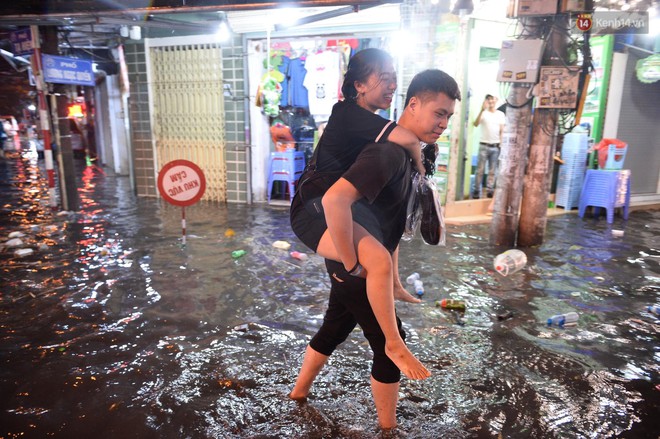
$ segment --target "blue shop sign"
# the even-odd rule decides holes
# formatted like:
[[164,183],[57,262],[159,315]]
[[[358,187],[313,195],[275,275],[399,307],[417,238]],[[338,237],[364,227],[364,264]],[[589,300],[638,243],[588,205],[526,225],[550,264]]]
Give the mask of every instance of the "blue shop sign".
[[13,49],[13,53],[18,56],[32,54],[33,52],[31,31],[30,28],[25,28],[10,32],[10,39]]
[[95,84],[91,61],[72,58],[62,57],[43,54],[42,57],[44,80],[51,83],[68,84],[94,86]]

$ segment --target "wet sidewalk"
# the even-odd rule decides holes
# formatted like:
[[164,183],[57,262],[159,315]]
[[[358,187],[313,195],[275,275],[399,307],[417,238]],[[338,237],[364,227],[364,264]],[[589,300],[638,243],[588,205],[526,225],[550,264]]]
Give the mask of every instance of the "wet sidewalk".
[[[0,160],[0,364],[0,437],[193,438],[371,438],[379,435],[369,387],[370,349],[357,330],[333,356],[316,383],[308,404],[301,407],[285,398],[293,384],[307,342],[322,320],[329,288],[322,260],[311,253],[305,262],[289,257],[291,249],[309,253],[289,230],[287,207],[200,204],[187,208],[187,246],[181,246],[181,210],[157,200],[134,197],[126,177],[113,177],[78,160],[80,211],[51,213],[47,204],[42,162],[30,155],[11,154]],[[658,438],[660,434],[660,322],[646,307],[660,302],[660,211],[635,211],[626,222],[617,216],[614,222],[569,214],[549,218],[545,244],[525,250],[529,262],[522,271],[505,278],[492,271],[493,258],[505,249],[488,244],[489,224],[450,225],[446,248],[430,247],[417,238],[401,245],[400,268],[402,277],[418,271],[426,289],[422,305],[397,304],[411,348],[432,371],[432,378],[421,382],[402,380],[398,438]],[[577,311],[578,324],[562,328],[545,325],[550,315]],[[464,300],[465,313],[437,309],[435,302],[444,298]],[[272,246],[278,240],[292,244],[289,251]],[[231,257],[234,250],[246,251],[240,258]]]

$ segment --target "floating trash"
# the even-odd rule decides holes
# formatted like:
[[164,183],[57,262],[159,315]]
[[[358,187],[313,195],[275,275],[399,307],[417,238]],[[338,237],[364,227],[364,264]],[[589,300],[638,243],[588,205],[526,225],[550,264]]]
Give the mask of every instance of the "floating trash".
[[243,256],[247,253],[246,251],[241,249],[242,250],[236,250],[231,253],[232,258],[237,259]]
[[19,238],[14,238],[9,240],[4,244],[9,248],[16,247],[20,247],[24,245],[23,241]]
[[308,255],[306,253],[296,252],[298,251],[294,251],[290,253],[290,256],[296,259],[303,261],[307,259]]
[[224,232],[224,236],[227,237],[233,237],[235,234],[234,230],[230,228]]
[[547,320],[547,326],[557,326],[562,328],[565,326],[578,324],[577,323],[579,315],[575,312],[568,312],[570,313],[554,315]]
[[451,299],[443,299],[440,301],[436,301],[436,306],[439,307],[446,309],[465,310],[466,308],[465,302],[461,300]]
[[280,240],[273,242],[272,246],[279,249],[288,250],[291,246],[291,244],[285,241],[278,241]]
[[14,253],[15,256],[18,257],[23,257],[28,256],[34,253],[34,250],[31,248],[24,248],[20,249],[17,249]]

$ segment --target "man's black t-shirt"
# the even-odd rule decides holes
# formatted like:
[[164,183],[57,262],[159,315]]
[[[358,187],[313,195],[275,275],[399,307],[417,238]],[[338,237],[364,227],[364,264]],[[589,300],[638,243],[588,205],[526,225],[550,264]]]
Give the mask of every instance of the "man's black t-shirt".
[[391,252],[395,250],[403,234],[405,228],[407,204],[411,187],[411,166],[410,159],[406,151],[400,146],[390,142],[367,145],[358,157],[356,161],[343,176],[365,197],[353,205],[354,220],[361,224]]

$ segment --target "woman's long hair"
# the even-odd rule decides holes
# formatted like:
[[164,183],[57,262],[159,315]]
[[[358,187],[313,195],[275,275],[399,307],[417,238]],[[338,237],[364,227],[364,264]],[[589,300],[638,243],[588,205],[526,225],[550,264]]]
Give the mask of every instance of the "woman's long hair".
[[374,72],[380,72],[385,64],[393,62],[392,57],[386,52],[380,49],[374,48],[367,48],[356,53],[349,62],[348,68],[344,78],[341,90],[345,99],[355,101],[358,94],[355,85],[355,81],[362,82],[366,82],[367,78]]

